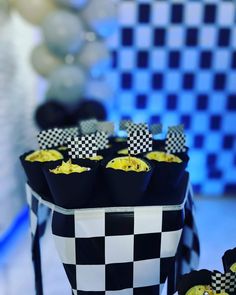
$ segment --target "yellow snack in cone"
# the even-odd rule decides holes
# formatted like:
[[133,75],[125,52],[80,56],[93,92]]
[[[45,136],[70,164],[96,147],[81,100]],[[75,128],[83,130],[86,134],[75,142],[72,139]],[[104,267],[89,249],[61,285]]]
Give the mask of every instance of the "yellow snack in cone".
[[40,151],[36,151],[26,156],[25,160],[27,161],[34,162],[41,162],[56,161],[62,159],[63,159],[63,155],[59,152],[55,150],[38,150]]
[[84,167],[79,166],[81,165],[73,164],[71,162],[71,160],[70,160],[66,162],[63,161],[61,165],[56,167],[56,168],[49,171],[55,174],[63,174],[80,173],[85,172],[90,170],[90,168]]
[[106,168],[110,168],[118,170],[129,171],[142,172],[149,171],[150,169],[150,168],[146,162],[140,159],[133,157],[117,157],[119,158],[112,159],[106,166]]
[[168,154],[164,152],[156,151],[152,151],[146,155],[146,158],[150,160],[154,160],[160,162],[165,162],[180,163],[183,161],[180,158],[172,154]]
[[95,161],[99,161],[103,159],[103,156],[99,155],[91,157],[88,159]]
[[234,263],[230,268],[231,271],[235,273],[236,271],[236,263]]

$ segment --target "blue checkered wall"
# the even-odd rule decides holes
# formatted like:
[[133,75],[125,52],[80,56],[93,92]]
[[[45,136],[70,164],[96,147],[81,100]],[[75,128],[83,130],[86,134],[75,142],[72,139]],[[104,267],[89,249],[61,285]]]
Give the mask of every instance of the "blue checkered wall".
[[191,161],[189,167],[195,189],[198,193],[209,194],[236,193],[236,145],[235,140],[236,128],[236,0],[173,1],[159,0],[119,0],[119,30],[108,42],[113,54],[113,66],[109,76],[109,80],[116,90],[117,95],[111,110],[113,120],[117,120],[129,118],[139,121],[161,122],[166,126],[184,122],[187,131],[188,143],[191,149]]

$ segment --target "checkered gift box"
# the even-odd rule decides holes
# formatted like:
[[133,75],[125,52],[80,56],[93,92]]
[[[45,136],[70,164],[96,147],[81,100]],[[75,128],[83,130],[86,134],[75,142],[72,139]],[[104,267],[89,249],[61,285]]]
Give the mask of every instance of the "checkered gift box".
[[38,142],[40,149],[48,149],[56,147],[61,146],[63,145],[63,141],[64,137],[63,130],[58,128],[53,128],[55,129],[50,129],[41,131],[37,136]]
[[217,271],[214,271],[212,275],[212,281],[211,285],[213,290],[218,294],[218,293],[222,293],[224,292],[232,294],[236,294],[236,273],[230,272],[223,274]]
[[73,159],[80,158],[89,158],[97,155],[97,142],[96,135],[94,134],[88,134],[90,135],[86,135],[79,137],[72,137],[68,138],[68,147],[69,151],[68,152],[69,156]]
[[129,132],[128,135],[127,144],[128,142],[128,150],[130,155],[134,155],[147,152],[152,151],[152,143],[153,143],[152,139],[152,135],[149,131],[148,129],[140,129],[142,130],[137,130],[133,132]]

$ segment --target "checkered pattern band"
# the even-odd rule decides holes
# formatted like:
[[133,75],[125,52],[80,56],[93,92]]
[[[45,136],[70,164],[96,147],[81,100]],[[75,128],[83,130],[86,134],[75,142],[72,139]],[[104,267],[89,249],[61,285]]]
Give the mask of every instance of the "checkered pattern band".
[[67,144],[68,140],[68,138],[73,137],[78,137],[79,135],[79,128],[77,127],[72,127],[70,128],[64,128],[63,131],[63,140],[64,144]]
[[[159,295],[170,271],[182,231],[183,221],[181,210],[171,210],[165,211],[163,206],[152,206],[148,207],[136,207],[129,209],[116,208],[115,212],[104,208],[93,210],[76,210],[73,215],[63,215],[57,212],[54,213],[52,228],[56,247],[73,290],[74,294],[98,294],[109,295],[132,294]],[[170,220],[178,220],[175,222],[170,222]],[[58,226],[60,221],[61,226]]]
[[80,158],[89,158],[97,155],[97,142],[95,134],[88,134],[90,135],[86,135],[79,137],[72,137],[68,138],[68,152],[69,156],[73,159]]
[[129,123],[130,125],[131,121],[129,120],[121,120],[119,125],[119,129],[122,130],[126,130]]
[[150,129],[151,133],[154,135],[156,135],[162,133],[163,128],[162,124],[151,124]]
[[89,134],[95,133],[97,130],[97,120],[95,119],[91,119],[87,120],[84,120],[79,123],[81,133],[84,135]]
[[105,132],[97,132],[96,134],[96,138],[97,146],[98,150],[107,149],[109,147],[109,143],[108,134]]
[[127,144],[128,142],[128,151],[130,155],[134,155],[147,152],[152,151],[152,143],[153,143],[152,139],[152,135],[150,131],[146,129],[147,130],[143,129],[144,130],[138,130],[133,132],[129,132],[128,135]]
[[211,285],[215,293],[223,293],[223,292],[235,294],[236,292],[236,273],[230,272],[223,274],[219,272],[215,271],[214,271],[212,275],[212,281]]
[[186,137],[184,133],[182,132],[171,130],[169,130],[167,134],[167,137],[165,141],[165,149],[167,153],[178,153],[185,152],[186,150],[185,146],[186,144]]
[[37,136],[38,142],[40,149],[48,149],[56,147],[64,145],[63,144],[63,138],[64,140],[63,134],[63,130],[58,128],[53,128],[55,129],[50,129],[41,131]]
[[114,124],[113,122],[109,122],[105,121],[103,122],[98,122],[97,125],[97,131],[100,132],[105,132],[110,136],[114,134]]
[[144,130],[148,130],[148,125],[145,123],[140,123],[136,124],[136,123],[131,122],[127,124],[127,128],[126,129],[128,133],[134,132],[135,131]]
[[170,126],[169,125],[168,130],[169,132],[184,133],[184,125],[182,124],[178,124],[180,125]]

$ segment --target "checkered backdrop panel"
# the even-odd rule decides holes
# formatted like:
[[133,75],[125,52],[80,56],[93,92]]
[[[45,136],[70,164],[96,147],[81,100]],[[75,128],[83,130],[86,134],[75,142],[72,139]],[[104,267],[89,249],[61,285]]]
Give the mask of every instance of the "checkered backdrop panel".
[[108,40],[113,56],[113,62],[112,69],[107,78],[117,92],[117,97],[114,101],[113,107],[110,111],[113,120],[128,119],[132,118],[137,121],[148,121],[152,123],[162,123],[166,126],[183,123],[186,129],[188,145],[191,149],[191,157],[190,168],[193,184],[197,192],[207,194],[236,193],[235,181],[236,177],[236,145],[235,141],[236,103],[236,12],[235,0],[175,1],[153,0],[118,0],[119,16],[119,31]]

